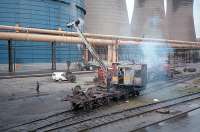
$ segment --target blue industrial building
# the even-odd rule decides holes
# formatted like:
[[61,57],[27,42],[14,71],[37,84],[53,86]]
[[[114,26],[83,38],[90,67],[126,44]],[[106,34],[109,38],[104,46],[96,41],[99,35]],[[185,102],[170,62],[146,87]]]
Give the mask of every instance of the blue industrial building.
[[[65,24],[79,17],[83,18],[86,13],[85,9],[84,0],[0,0],[0,25],[9,25],[13,26],[18,25],[24,27],[28,27],[48,29],[56,29],[54,30],[61,29],[66,31],[70,31],[73,29],[67,29]],[[15,64],[22,64],[45,63],[51,63],[52,59],[52,45],[48,43],[32,42],[12,41],[12,56]],[[79,61],[82,55],[82,51],[77,45],[63,44],[55,44],[56,52],[56,63],[62,63],[68,61],[68,60],[73,61]],[[0,41],[0,64],[9,64],[8,45],[8,41]]]

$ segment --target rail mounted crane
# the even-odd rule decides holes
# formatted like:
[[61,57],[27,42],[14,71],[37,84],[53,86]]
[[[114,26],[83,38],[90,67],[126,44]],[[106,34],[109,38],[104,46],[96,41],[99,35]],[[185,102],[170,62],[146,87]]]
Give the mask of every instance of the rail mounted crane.
[[[67,23],[67,27],[71,27],[75,28],[79,36],[82,40],[84,45],[99,64],[100,65],[100,69],[103,70],[103,74],[104,82],[107,84],[105,89],[96,87],[90,88],[88,88],[86,92],[82,91],[80,86],[77,86],[72,89],[73,93],[73,95],[72,96],[68,96],[66,100],[68,100],[71,102],[74,109],[84,108],[85,109],[92,109],[98,106],[100,106],[109,103],[109,101],[115,99],[126,98],[130,96],[131,95],[139,95],[140,91],[141,91],[146,88],[147,80],[147,65],[145,64],[126,64],[114,63],[112,64],[112,68],[109,68],[98,55],[95,50],[90,43],[89,43],[84,35],[79,28],[79,24],[80,24],[82,20],[78,18],[78,20],[72,22],[68,24]],[[113,69],[111,70],[108,69]]]

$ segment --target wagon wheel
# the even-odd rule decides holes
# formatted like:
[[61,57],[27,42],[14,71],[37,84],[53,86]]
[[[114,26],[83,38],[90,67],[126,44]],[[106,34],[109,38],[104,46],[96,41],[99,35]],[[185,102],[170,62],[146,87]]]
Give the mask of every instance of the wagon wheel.
[[73,83],[76,81],[76,76],[72,75],[69,76],[69,81]]
[[93,101],[89,101],[91,102],[88,102],[88,110],[92,110],[93,109],[93,105],[94,105]]
[[96,99],[95,104],[96,107],[98,107],[102,105],[102,101],[103,97],[102,99]]
[[92,103],[93,102],[85,102],[83,105],[83,109],[86,111],[91,110],[93,108]]
[[80,108],[78,104],[74,103],[72,103],[72,106],[74,110],[78,110]]
[[140,92],[139,91],[135,91],[135,95],[138,96],[140,95]]
[[100,106],[104,105],[105,103],[105,97],[103,97],[100,101]]
[[73,95],[76,95],[80,93],[81,91],[81,87],[78,85],[77,85],[73,88],[72,92],[73,90]]
[[105,104],[107,104],[107,106],[110,102],[110,101],[109,97],[105,97],[104,100]]
[[87,109],[87,103],[84,103],[83,106],[83,110],[86,111]]

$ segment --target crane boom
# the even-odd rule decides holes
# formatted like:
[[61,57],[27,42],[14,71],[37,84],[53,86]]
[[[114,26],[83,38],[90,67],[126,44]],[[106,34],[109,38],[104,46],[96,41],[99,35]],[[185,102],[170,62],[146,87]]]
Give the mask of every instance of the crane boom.
[[106,74],[107,72],[107,67],[103,61],[98,55],[95,50],[92,46],[87,40],[83,34],[80,30],[78,26],[80,24],[80,20],[79,20],[72,22],[66,25],[69,27],[73,26],[76,30],[78,34],[82,40],[87,49],[89,50],[92,55],[99,64],[103,69]]

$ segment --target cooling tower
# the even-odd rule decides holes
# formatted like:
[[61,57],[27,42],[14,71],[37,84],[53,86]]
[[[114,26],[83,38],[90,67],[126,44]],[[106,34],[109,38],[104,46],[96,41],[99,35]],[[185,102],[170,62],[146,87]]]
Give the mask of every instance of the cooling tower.
[[87,13],[85,18],[86,22],[86,32],[104,34],[125,35],[129,35],[130,33],[130,26],[128,21],[128,17],[125,0],[85,0],[86,4],[86,9]]
[[127,8],[126,4],[126,0],[86,0],[86,12],[87,10],[86,19],[86,30],[87,32],[104,34],[127,35],[126,36],[149,37],[158,38],[163,38],[164,35],[165,37],[164,26],[164,2],[161,0],[135,0],[135,6],[131,23],[129,24]]
[[135,4],[133,16],[131,27],[133,36],[141,37],[156,38],[164,38],[168,35],[167,34],[165,27],[165,18],[164,1],[162,0],[135,0]]
[[183,40],[188,41],[195,41],[196,39],[194,26],[193,13],[193,0],[167,0],[168,4],[167,13],[167,24],[169,35],[169,39]]
[[129,24],[127,11],[126,6],[126,0],[86,0],[86,8],[87,12],[86,19],[86,32],[105,34],[126,35],[128,36],[157,38],[170,39],[190,41],[195,41],[195,35],[193,15],[193,0],[134,0],[134,10],[132,19],[131,24]]

